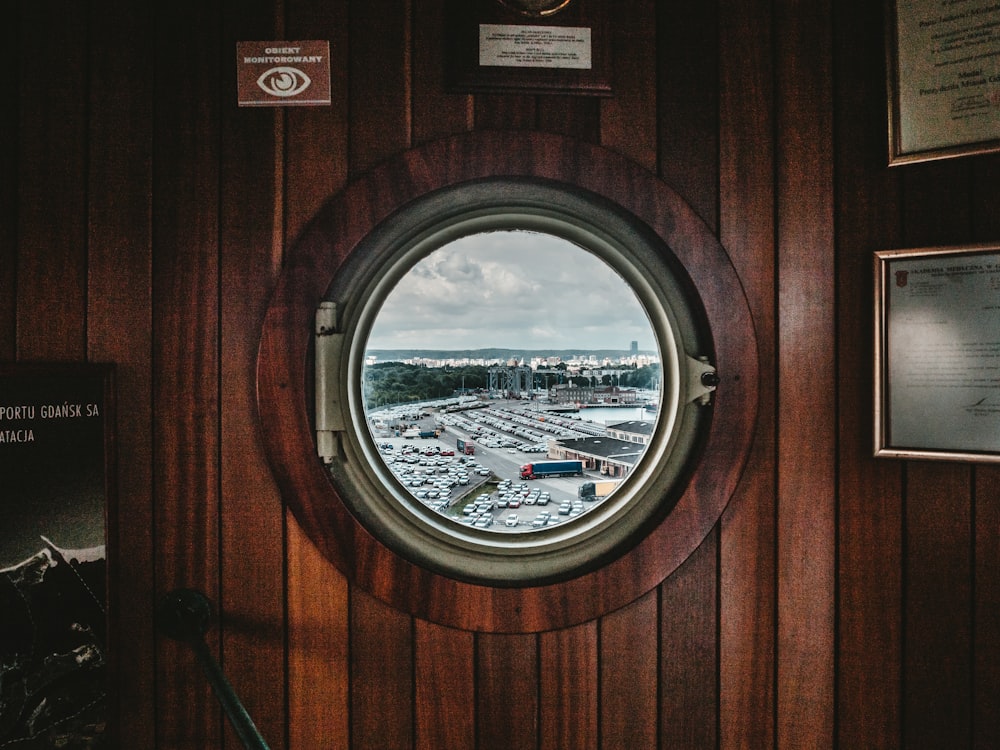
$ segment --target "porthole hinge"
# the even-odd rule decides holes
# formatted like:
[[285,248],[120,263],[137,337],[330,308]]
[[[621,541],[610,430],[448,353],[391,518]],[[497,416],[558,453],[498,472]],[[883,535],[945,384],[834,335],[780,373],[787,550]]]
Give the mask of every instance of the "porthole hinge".
[[340,371],[340,363],[343,349],[344,335],[338,331],[338,312],[336,302],[325,301],[320,303],[315,320],[315,421],[317,452],[324,463],[329,463],[340,454],[339,434],[345,430],[342,405],[338,401],[337,375]]
[[687,355],[688,377],[688,391],[686,403],[697,401],[700,405],[708,405],[711,400],[711,393],[715,391],[720,381],[715,367],[709,363],[708,358],[703,356],[696,358]]

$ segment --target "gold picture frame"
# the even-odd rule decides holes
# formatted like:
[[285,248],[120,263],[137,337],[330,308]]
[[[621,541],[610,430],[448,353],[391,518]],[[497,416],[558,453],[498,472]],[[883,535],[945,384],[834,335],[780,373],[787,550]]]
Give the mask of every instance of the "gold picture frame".
[[974,7],[952,7],[937,0],[886,0],[886,51],[889,165],[895,166],[918,162],[1000,151],[1000,35],[991,32],[1000,22],[1000,6],[994,3],[979,3]]
[[963,461],[1000,462],[1000,433],[996,428],[1000,415],[1000,244],[878,251],[875,255],[874,456],[879,457]]

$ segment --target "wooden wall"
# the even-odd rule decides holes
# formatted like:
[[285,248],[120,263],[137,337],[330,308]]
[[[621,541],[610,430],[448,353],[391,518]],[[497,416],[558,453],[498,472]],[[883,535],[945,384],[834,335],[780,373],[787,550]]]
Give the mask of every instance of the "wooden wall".
[[[882,4],[864,0],[624,0],[613,4],[616,79],[613,99],[442,93],[444,0],[258,0],[162,3],[14,0],[0,28],[0,65],[7,86],[0,114],[0,360],[117,362],[120,458],[116,586],[120,602],[119,687],[121,747],[155,750],[237,747],[189,652],[155,634],[152,609],[161,594],[178,586],[199,587],[219,604],[222,622],[209,633],[213,648],[272,748],[575,748],[991,748],[1000,746],[1000,474],[994,467],[872,459],[872,251],[999,239],[1000,161],[993,155],[887,169]],[[624,609],[567,630],[522,636],[453,631],[400,614],[351,585],[317,553],[283,506],[262,451],[254,402],[258,331],[286,250],[324,199],[379,161],[438,136],[480,128],[539,129],[602,144],[659,174],[701,214],[731,255],[752,306],[761,354],[761,412],[751,459],[728,511],[694,555],[661,586]],[[332,107],[239,110],[235,94],[235,41],[254,39],[329,39],[333,70]]]

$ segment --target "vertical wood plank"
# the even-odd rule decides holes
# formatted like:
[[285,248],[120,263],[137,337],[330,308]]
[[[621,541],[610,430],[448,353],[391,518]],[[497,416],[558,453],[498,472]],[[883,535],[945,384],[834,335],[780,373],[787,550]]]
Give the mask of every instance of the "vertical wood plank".
[[653,591],[630,605],[601,619],[600,626],[600,727],[601,747],[654,748],[658,742],[658,592]]
[[447,42],[444,35],[445,23],[445,0],[422,0],[412,19],[412,141],[413,145],[448,135],[471,130],[473,123],[473,101],[470,95],[444,93],[443,86],[445,75],[444,50]]
[[673,0],[658,3],[656,49],[658,74],[657,91],[658,160],[661,177],[679,192],[709,226],[718,229],[718,188],[712,176],[719,172],[719,68],[720,64],[718,0]]
[[[355,176],[408,147],[411,142],[411,20],[409,0],[391,0],[381,3],[351,3],[349,7],[349,87],[350,113],[348,151],[349,176]],[[352,585],[350,589],[351,701],[351,746],[377,748],[411,746],[413,739],[414,691],[412,618],[392,609]]]
[[317,747],[333,750],[349,747],[349,683],[350,671],[348,641],[348,586],[345,580],[319,552],[289,514],[287,531],[288,545],[288,650],[287,685],[289,710],[288,725],[288,750],[312,750]]
[[596,620],[571,628],[540,634],[540,721],[542,750],[561,750],[568,747],[577,750],[597,750],[599,737],[598,628]]
[[[311,750],[316,747],[347,748],[350,742],[349,585],[345,579],[319,552],[290,513],[286,512],[287,545],[288,733],[288,750]],[[284,186],[283,216],[285,253],[291,252],[295,239],[323,203],[346,183],[348,173],[349,53],[348,0],[290,0],[285,4],[287,35],[290,39],[320,38],[329,40],[331,73],[331,107],[291,107],[284,111],[284,162],[280,180]]]
[[972,700],[971,625],[972,597],[970,477],[968,468],[912,462],[907,465],[905,537],[905,632],[903,656],[904,729],[901,743],[908,748],[970,747],[971,738]]
[[596,144],[599,136],[599,101],[592,97],[545,96],[538,98],[536,119],[538,129],[547,132],[556,133]]
[[[652,44],[656,72],[655,127],[649,131],[657,140],[657,165],[661,178],[676,189],[709,226],[718,228],[719,184],[708,176],[718,174],[719,161],[719,11],[716,2],[675,1],[655,4],[653,21],[656,31]],[[717,526],[690,558],[660,586],[660,715],[659,719],[660,747],[717,747],[719,720],[719,534]]]
[[[197,588],[218,603],[219,533],[219,203],[219,44],[221,28],[219,10],[210,6],[159,6],[153,23],[156,30],[153,157],[154,183],[153,226],[154,317],[153,321],[154,423],[155,583],[159,594],[181,587]],[[216,746],[221,740],[221,713],[189,648],[162,638],[157,661],[157,740],[163,747]],[[218,654],[218,627],[207,635],[211,650]]]
[[331,107],[290,107],[284,110],[284,168],[281,177],[285,192],[283,207],[285,245],[287,250],[325,200],[343,187],[348,175],[348,121],[350,109],[349,68],[349,30],[348,0],[285,0],[287,39],[324,39],[329,41],[331,77]]
[[17,242],[21,250],[17,265],[17,357],[24,360],[79,360],[86,354],[86,201],[86,52],[88,43],[85,5],[66,1],[54,3],[21,3],[19,36],[24,64],[19,67],[20,137],[18,147],[20,163]]
[[621,153],[654,172],[657,165],[657,32],[656,3],[651,0],[625,0],[608,11],[612,19],[609,30],[612,35],[613,81],[614,96],[600,100],[600,135],[602,145]]
[[538,661],[538,638],[533,634],[513,635],[479,634],[477,638],[476,698],[475,702],[477,750],[532,750],[537,747],[539,698]]
[[977,466],[975,470],[974,549],[973,589],[974,593],[972,682],[973,702],[972,747],[978,750],[1000,747],[1000,692],[996,689],[1000,681],[1000,584],[996,574],[1000,567],[1000,490],[1000,468],[993,466]]
[[[271,290],[276,282],[282,246],[274,240],[280,233],[281,186],[275,178],[281,164],[277,160],[280,110],[265,108],[240,108],[235,105],[236,65],[222,67],[221,131],[224,135],[221,156],[220,334],[221,338],[220,445],[220,520],[222,660],[226,674],[270,749],[285,748],[286,705],[285,682],[268,678],[285,672],[284,510],[264,458],[257,423],[255,363],[259,334]],[[242,1],[225,4],[222,49],[234,53],[239,40],[278,38],[272,0]],[[236,744],[239,738],[226,722],[226,744]]]
[[350,85],[350,173],[354,175],[366,171],[389,156],[405,149],[411,144],[411,91],[410,0],[386,0],[378,3],[350,3],[349,81]]
[[[150,367],[152,304],[151,194],[152,190],[152,64],[146,53],[153,41],[150,10],[123,0],[90,9],[89,27],[94,33],[90,57],[90,130],[88,242],[89,285],[87,318],[90,359],[117,364],[116,399],[119,420],[117,438],[119,469],[118,483],[117,536],[110,539],[120,564],[109,580],[114,587],[118,637],[114,644],[118,674],[113,677],[119,711],[113,719],[121,746],[154,747],[154,613],[152,525],[151,487],[153,471],[153,449],[151,411],[152,375]],[[122,58],[136,61],[122,66]]]
[[836,409],[835,349],[833,174],[832,150],[831,11],[829,2],[787,0],[776,4],[778,157],[777,161],[779,353],[778,434],[778,671],[777,704],[779,747],[833,747],[836,499],[835,495]]
[[414,690],[413,631],[412,618],[391,608],[353,586],[350,599],[351,727],[351,748],[378,750],[413,747]]
[[475,746],[475,718],[473,709],[475,692],[475,639],[473,634],[439,626],[420,620],[415,620],[416,723],[414,747],[418,750],[464,750]]
[[715,748],[718,743],[718,622],[716,618],[718,590],[717,567],[719,533],[717,528],[679,569],[661,586],[660,623],[660,748]]
[[771,747],[774,743],[775,615],[775,456],[775,364],[774,199],[773,79],[771,3],[755,0],[737,5],[720,4],[720,83],[720,218],[720,240],[729,253],[744,284],[755,322],[761,371],[761,386],[756,436],[743,477],[722,519],[720,543],[721,574],[720,589],[720,745],[722,749]]
[[[11,97],[9,104],[0,110],[0,290],[5,290],[0,296],[0,359],[13,362],[16,351],[16,305],[18,201],[19,179],[18,167],[20,139],[20,86],[16,97]],[[20,68],[25,63],[18,41],[21,30],[20,15],[20,3],[16,3],[12,8],[8,9],[7,22],[0,27],[0,67],[13,78],[20,80]]]
[[476,129],[491,129],[522,130],[534,127],[536,115],[536,105],[534,97],[523,95],[491,94],[479,94],[474,97],[474,119]]
[[899,462],[873,459],[873,251],[898,246],[899,216],[898,173],[883,168],[886,161],[884,76],[871,74],[884,66],[881,6],[858,0],[853,3],[835,3],[835,102],[837,145],[835,153],[837,234],[838,384],[839,425],[838,452],[838,556],[837,735],[839,747],[899,747],[901,726],[902,552],[902,469]]

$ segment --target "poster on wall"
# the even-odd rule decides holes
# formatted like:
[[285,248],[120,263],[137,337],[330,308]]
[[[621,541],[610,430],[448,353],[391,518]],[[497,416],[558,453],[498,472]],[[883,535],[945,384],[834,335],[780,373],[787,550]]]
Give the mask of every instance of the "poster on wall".
[[109,539],[114,517],[114,370],[112,365],[81,364],[0,364],[0,747],[88,749],[112,747],[109,651],[112,602],[109,589]]
[[876,253],[875,450],[876,456],[1000,462],[1000,246],[978,245],[962,247],[883,251]]
[[889,0],[887,55],[889,106],[889,161],[892,165],[1000,150],[1000,4],[993,0]]

